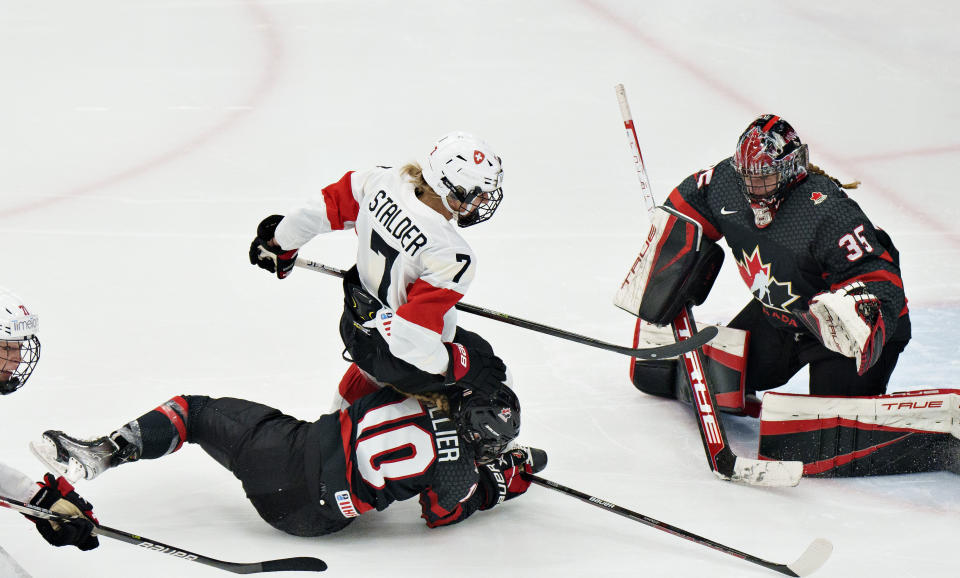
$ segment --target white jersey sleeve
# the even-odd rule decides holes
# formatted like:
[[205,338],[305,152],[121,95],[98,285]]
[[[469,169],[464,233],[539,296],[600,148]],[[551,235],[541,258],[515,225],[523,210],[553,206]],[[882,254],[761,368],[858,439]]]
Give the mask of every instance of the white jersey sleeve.
[[0,462],[0,493],[8,497],[13,498],[25,503],[29,503],[39,489],[38,485],[31,479],[19,471]]
[[305,205],[289,214],[277,225],[274,238],[283,250],[298,249],[316,236],[335,230],[351,229],[355,226],[359,204],[363,199],[363,182],[368,174],[349,171],[338,181],[309,196]]

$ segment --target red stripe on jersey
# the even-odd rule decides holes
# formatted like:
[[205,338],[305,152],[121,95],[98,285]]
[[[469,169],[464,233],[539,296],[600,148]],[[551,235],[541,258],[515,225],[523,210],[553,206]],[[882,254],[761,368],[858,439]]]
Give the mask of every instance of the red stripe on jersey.
[[347,411],[341,411],[339,416],[341,429],[341,438],[345,460],[345,469],[347,482],[347,486],[350,490],[350,497],[358,513],[362,514],[372,509],[374,507],[359,499],[352,490],[353,486],[352,477],[353,468],[352,453],[352,435],[353,423]]
[[851,278],[831,285],[830,290],[833,291],[856,281],[867,282],[890,282],[902,289],[903,287],[902,279],[897,275],[893,273],[885,271],[874,271]]
[[676,187],[670,194],[668,199],[677,210],[683,214],[699,223],[703,228],[704,233],[709,239],[714,241],[719,240],[722,236],[720,232],[714,227],[695,209],[682,197],[678,189]]
[[891,263],[895,262],[894,261],[892,257],[888,251],[884,251],[879,257],[880,258]]
[[347,403],[352,405],[360,398],[366,395],[377,391],[379,388],[366,377],[356,364],[351,364],[348,368],[341,380],[339,386],[339,394]]
[[459,503],[453,512],[447,512],[444,508],[439,505],[438,497],[431,487],[421,493],[420,501],[422,510],[422,517],[430,528],[451,524],[459,520],[462,515],[462,507]]
[[397,309],[396,314],[406,320],[437,333],[441,335],[443,328],[443,316],[462,299],[463,295],[453,290],[438,288],[419,278],[409,288],[407,292],[408,302]]
[[355,222],[358,216],[359,206],[353,195],[351,180],[352,171],[348,171],[340,180],[322,189],[323,195],[327,210],[327,217],[333,230],[343,230],[345,221]]

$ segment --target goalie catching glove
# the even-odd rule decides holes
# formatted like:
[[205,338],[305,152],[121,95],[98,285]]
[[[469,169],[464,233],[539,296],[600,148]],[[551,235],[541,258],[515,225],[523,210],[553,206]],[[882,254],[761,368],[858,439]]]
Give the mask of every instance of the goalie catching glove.
[[283,219],[283,215],[271,215],[263,220],[259,225],[257,231],[257,236],[251,244],[249,252],[250,263],[277,275],[278,279],[284,279],[292,272],[298,253],[298,249],[284,251],[274,240],[276,228]]
[[47,542],[55,546],[75,546],[84,552],[99,547],[99,539],[91,533],[98,522],[92,512],[92,505],[77,494],[72,485],[64,478],[47,473],[39,484],[41,488],[29,503],[46,509],[71,519],[65,523],[28,516],[36,525],[38,531]]
[[799,314],[804,323],[822,342],[830,350],[855,359],[858,374],[863,375],[879,358],[885,339],[885,326],[878,297],[867,292],[863,282],[854,282],[834,291],[821,293],[813,297],[809,303],[809,311]]

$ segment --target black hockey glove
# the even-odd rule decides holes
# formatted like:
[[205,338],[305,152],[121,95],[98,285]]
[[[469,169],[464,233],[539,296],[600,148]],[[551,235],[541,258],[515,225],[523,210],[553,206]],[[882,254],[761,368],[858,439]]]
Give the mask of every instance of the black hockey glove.
[[444,384],[448,386],[456,385],[465,389],[471,389],[477,393],[485,395],[492,395],[500,389],[506,379],[506,366],[500,358],[491,353],[485,353],[473,348],[469,348],[458,343],[444,343],[450,356]]
[[92,512],[92,505],[77,494],[72,485],[62,476],[58,478],[48,472],[40,483],[41,487],[37,494],[31,499],[30,503],[70,518],[70,522],[64,523],[28,516],[36,525],[38,531],[47,542],[55,546],[75,546],[84,552],[99,547],[99,539],[90,533],[98,523]]
[[489,509],[502,502],[516,497],[526,492],[531,483],[523,474],[534,474],[543,470],[547,464],[547,455],[544,450],[521,446],[515,448],[503,454],[496,460],[488,464],[478,465],[480,473],[480,486],[483,490],[484,494],[481,510]]
[[269,242],[274,239],[275,230],[284,217],[280,215],[271,215],[263,220],[259,225],[257,231],[257,236],[250,245],[249,256],[251,264],[276,274],[279,279],[284,279],[292,272],[298,253],[298,249],[285,251],[278,246]]

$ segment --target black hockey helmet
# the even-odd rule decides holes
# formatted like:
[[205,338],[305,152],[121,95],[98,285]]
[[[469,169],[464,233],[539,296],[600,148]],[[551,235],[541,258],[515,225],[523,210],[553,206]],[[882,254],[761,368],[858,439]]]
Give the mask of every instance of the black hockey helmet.
[[735,170],[742,178],[742,189],[754,211],[756,225],[760,228],[768,226],[789,189],[807,176],[808,154],[807,145],[803,144],[790,124],[778,116],[766,113],[755,119],[739,137],[736,149],[731,161]]
[[520,425],[520,407],[518,397],[510,388],[505,385],[492,394],[482,394],[469,389],[460,390],[449,396],[451,414],[457,425],[458,433],[467,445],[473,448],[476,461],[482,463],[492,461],[502,454],[510,443],[519,435]]

